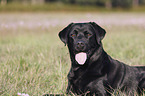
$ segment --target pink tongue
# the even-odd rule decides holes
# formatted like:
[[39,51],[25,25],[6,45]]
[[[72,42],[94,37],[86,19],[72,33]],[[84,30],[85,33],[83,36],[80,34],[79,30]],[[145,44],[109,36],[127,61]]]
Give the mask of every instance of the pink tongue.
[[82,65],[86,62],[87,56],[87,54],[83,52],[82,52],[80,53],[79,53],[75,55],[75,59],[78,63],[78,64]]

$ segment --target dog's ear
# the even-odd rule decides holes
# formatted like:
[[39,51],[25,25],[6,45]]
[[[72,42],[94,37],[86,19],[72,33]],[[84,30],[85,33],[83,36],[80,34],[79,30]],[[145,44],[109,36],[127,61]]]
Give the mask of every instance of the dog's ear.
[[95,31],[96,35],[96,37],[98,44],[100,44],[102,39],[103,39],[106,33],[106,31],[101,27],[94,22],[89,22],[93,27]]
[[73,23],[70,24],[61,31],[59,33],[59,37],[64,44],[66,45],[67,43],[67,36],[69,32],[68,32],[71,27]]

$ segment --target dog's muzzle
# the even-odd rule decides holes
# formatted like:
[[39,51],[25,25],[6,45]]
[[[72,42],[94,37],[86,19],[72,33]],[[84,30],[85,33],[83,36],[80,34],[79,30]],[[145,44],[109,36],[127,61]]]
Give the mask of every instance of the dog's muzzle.
[[77,41],[76,44],[76,50],[80,52],[84,51],[85,49],[85,45],[84,41]]

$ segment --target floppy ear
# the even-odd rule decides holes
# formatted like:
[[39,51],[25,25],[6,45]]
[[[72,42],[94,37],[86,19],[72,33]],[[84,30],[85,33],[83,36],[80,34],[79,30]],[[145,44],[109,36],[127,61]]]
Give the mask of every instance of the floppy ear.
[[66,45],[67,43],[67,34],[70,32],[68,32],[73,23],[70,24],[61,31],[59,33],[59,37],[64,44]]
[[102,39],[103,39],[106,33],[106,31],[101,27],[94,22],[90,22],[90,23],[93,27],[95,31],[96,35],[96,37],[98,44],[100,44]]

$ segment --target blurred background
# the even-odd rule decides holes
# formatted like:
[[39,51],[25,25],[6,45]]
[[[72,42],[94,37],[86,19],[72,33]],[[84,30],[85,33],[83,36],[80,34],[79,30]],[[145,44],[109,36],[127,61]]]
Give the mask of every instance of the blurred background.
[[[0,11],[41,11],[58,10],[56,11],[61,10],[86,10],[81,7],[84,6],[88,6],[92,8],[94,7],[94,8],[92,11],[97,11],[97,9],[94,9],[97,8],[103,8],[104,10],[117,8],[120,9],[118,8],[129,9],[134,8],[139,9],[137,8],[138,6],[140,10],[145,10],[145,0],[0,0],[1,5],[0,7]],[[71,8],[68,7],[72,6],[71,7]],[[37,8],[36,6],[37,4]],[[26,8],[27,7],[29,8]]]
[[95,22],[107,31],[106,35],[102,42],[103,42],[104,50],[112,57],[132,66],[138,65],[139,66],[145,65],[145,0],[0,0],[0,96],[17,96],[18,93],[22,93],[29,94],[29,96],[42,96],[43,94],[52,93],[54,94],[59,93],[65,93],[67,85],[67,75],[71,65],[69,57],[69,53],[66,46],[62,43],[58,36],[58,33],[69,24],[72,22]]

